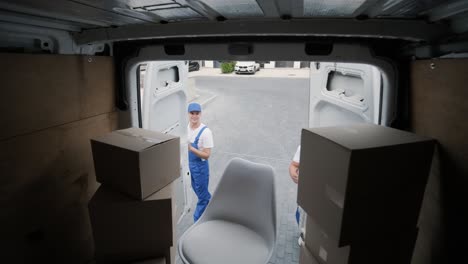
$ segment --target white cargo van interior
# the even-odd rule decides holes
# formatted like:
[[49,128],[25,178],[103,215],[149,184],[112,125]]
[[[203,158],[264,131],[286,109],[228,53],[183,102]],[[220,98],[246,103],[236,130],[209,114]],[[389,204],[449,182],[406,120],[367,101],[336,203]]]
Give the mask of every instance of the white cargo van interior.
[[[122,128],[139,127],[179,136],[185,143],[188,64],[191,60],[215,62],[221,61],[306,62],[310,68],[309,127],[365,122],[392,127],[433,138],[438,142],[418,221],[419,230],[411,263],[467,263],[468,206],[465,201],[468,187],[467,97],[468,3],[462,0],[444,1],[323,1],[251,0],[230,2],[214,0],[154,0],[106,1],[68,0],[59,2],[22,0],[18,1],[0,0],[0,78],[3,103],[0,107],[2,126],[0,137],[0,206],[1,260],[6,263],[27,263],[45,261],[51,263],[91,263],[95,261],[92,229],[89,218],[88,203],[100,185],[95,178],[90,139]],[[186,155],[181,155],[181,177],[176,206],[183,212],[189,211],[192,201]],[[181,153],[187,153],[187,144],[181,144]],[[264,69],[275,63],[265,63]]]

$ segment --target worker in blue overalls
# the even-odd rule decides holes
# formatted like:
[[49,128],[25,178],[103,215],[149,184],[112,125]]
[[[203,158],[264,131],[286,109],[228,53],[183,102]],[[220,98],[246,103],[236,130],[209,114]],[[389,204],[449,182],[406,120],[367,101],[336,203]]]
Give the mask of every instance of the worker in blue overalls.
[[201,106],[197,103],[191,103],[188,107],[189,122],[188,129],[188,148],[189,168],[190,170],[192,187],[198,198],[197,206],[194,212],[194,222],[196,222],[203,213],[211,198],[211,195],[208,190],[209,176],[209,167],[208,158],[210,157],[211,151],[214,145],[213,142],[213,136],[211,131],[205,124],[201,123]]
[[[291,162],[289,168],[289,172],[290,176],[294,183],[298,184],[299,176],[300,158],[301,146],[299,145]],[[299,247],[303,244],[304,240],[304,230],[301,226],[301,222],[300,221],[301,217],[300,211],[303,210],[299,208],[299,205],[296,210],[295,215],[296,221],[300,229],[300,234],[298,240]],[[302,221],[304,221],[304,217],[302,217]]]
[[[299,145],[291,162],[289,168],[289,173],[291,178],[295,184],[298,184],[299,173],[300,159],[300,152],[301,146]],[[297,223],[299,224],[300,216],[299,208],[297,208],[295,216],[296,218]]]

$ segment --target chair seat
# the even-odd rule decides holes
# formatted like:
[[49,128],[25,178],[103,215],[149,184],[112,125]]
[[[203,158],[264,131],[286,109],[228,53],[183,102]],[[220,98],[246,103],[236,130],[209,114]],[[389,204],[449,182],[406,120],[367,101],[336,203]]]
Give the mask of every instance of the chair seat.
[[229,264],[238,264],[242,263],[247,264],[267,263],[269,255],[269,247],[264,239],[255,232],[241,225],[223,220],[212,220],[201,223],[190,230],[185,235],[183,243],[180,245],[186,259],[189,263],[198,264],[218,264],[222,263]]

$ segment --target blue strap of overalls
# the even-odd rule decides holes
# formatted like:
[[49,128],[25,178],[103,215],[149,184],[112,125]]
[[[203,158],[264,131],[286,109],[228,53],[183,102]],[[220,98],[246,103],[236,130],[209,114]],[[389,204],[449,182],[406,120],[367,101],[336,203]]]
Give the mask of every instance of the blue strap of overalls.
[[[200,158],[194,153],[190,151],[189,152],[189,161],[193,163],[194,162],[200,162],[203,160]],[[194,148],[198,149],[198,145],[199,139],[204,130],[205,130],[206,126],[204,126],[199,132],[195,139],[196,140],[192,143],[191,144]]]
[[200,137],[203,132],[207,127],[208,126],[204,126],[199,132],[195,139],[194,143],[196,148],[198,149],[198,142]]

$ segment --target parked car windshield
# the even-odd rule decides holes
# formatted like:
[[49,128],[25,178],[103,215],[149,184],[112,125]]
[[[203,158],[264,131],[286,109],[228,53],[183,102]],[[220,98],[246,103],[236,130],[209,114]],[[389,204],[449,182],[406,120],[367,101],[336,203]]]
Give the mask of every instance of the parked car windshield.
[[242,66],[251,66],[255,64],[255,62],[253,61],[240,61],[235,65]]

